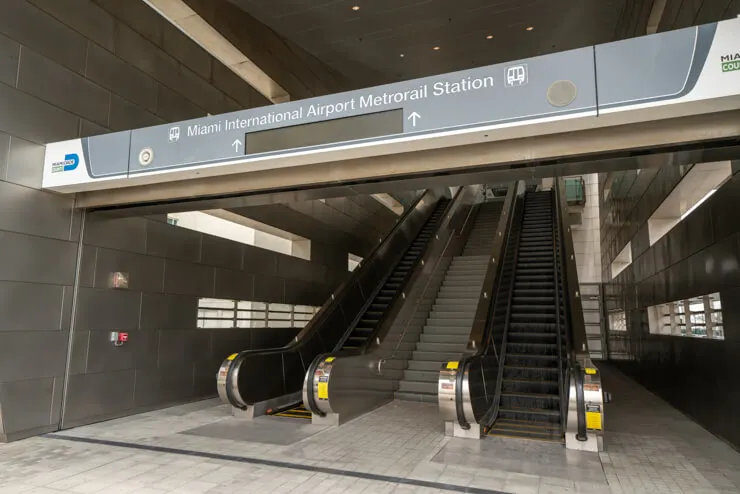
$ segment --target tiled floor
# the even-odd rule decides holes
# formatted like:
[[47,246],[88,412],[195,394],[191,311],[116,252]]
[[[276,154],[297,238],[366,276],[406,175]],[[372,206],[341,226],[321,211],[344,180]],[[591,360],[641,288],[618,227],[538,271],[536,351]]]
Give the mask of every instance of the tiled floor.
[[434,404],[395,402],[337,428],[310,425],[298,420],[264,417],[251,422],[240,422],[230,417],[228,409],[214,401],[181,406],[0,446],[0,493],[134,493],[265,492],[378,493],[391,492],[564,493],[703,492],[710,493],[740,492],[740,455],[641,388],[614,371],[605,368],[605,379],[615,399],[607,408],[607,451],[601,455],[567,451],[559,445],[495,438],[481,441],[445,438]]

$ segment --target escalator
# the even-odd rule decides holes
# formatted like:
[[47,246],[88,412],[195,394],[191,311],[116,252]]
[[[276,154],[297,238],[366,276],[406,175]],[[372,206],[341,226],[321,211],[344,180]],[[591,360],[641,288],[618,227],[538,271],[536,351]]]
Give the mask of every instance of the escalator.
[[301,391],[306,371],[317,355],[349,348],[359,345],[372,336],[379,319],[402,293],[405,284],[416,268],[446,213],[453,205],[447,189],[430,189],[421,194],[399,219],[389,234],[331,296],[314,317],[291,342],[282,347],[262,350],[243,351],[232,355],[224,361],[217,376],[217,389],[222,400],[247,417],[269,414],[292,418],[310,418],[310,413],[301,406]]
[[[396,300],[410,273],[416,266],[425,250],[438,228],[450,201],[444,198],[439,200],[435,208],[422,229],[408,248],[401,259],[390,274],[383,282],[372,301],[354,324],[346,333],[346,337],[338,344],[334,351],[353,351],[362,348],[375,333],[389,306]],[[286,408],[276,410],[268,409],[267,414],[279,417],[309,419],[313,417],[302,401]]]
[[560,413],[561,388],[559,366],[565,337],[562,333],[565,326],[558,258],[558,244],[555,240],[553,193],[549,192],[526,193],[513,278],[513,291],[507,324],[508,328],[504,350],[503,375],[498,414],[487,434],[554,440],[559,440],[562,428]]
[[[450,382],[449,404],[440,400],[440,410],[446,419],[461,430],[480,428],[485,435],[549,441],[564,443],[570,440],[590,444],[599,433],[603,419],[603,399],[598,371],[588,357],[575,261],[562,180],[556,180],[553,189],[544,191],[519,190],[498,256],[503,261],[498,269],[493,289],[494,298],[486,318],[485,329],[473,344],[478,350],[440,371],[439,384]],[[585,449],[581,444],[573,449]]]

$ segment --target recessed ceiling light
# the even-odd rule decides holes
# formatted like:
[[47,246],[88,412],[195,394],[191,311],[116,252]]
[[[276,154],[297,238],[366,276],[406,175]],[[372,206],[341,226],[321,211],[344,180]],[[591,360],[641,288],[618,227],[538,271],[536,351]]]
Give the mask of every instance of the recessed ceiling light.
[[356,11],[360,10],[360,6],[358,5],[356,5],[352,7],[353,12],[354,11]]
[[401,59],[402,58],[405,56],[402,52],[402,54],[400,54]]
[[487,34],[486,39],[490,40],[494,38],[494,36],[492,35],[488,35]]
[[437,51],[440,50],[440,46],[435,46],[434,45],[433,50]]
[[531,31],[535,28],[533,26],[529,26],[527,27],[526,28],[527,31]]

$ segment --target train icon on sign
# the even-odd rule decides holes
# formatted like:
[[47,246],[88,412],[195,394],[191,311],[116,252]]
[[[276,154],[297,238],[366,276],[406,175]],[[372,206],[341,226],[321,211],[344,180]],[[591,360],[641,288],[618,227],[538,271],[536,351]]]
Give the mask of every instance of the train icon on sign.
[[519,65],[507,67],[506,72],[506,76],[505,83],[506,87],[512,87],[526,85],[528,82],[528,68],[526,64]]
[[169,141],[172,142],[176,142],[179,140],[180,136],[180,127],[171,127],[169,130]]

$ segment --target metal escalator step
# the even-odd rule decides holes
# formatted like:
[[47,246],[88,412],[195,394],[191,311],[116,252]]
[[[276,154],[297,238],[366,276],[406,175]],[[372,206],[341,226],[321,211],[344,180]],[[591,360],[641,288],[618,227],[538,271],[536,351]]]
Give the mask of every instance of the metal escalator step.
[[534,313],[526,310],[526,307],[524,312],[516,312],[512,311],[512,320],[516,315],[516,320],[511,322],[530,322],[537,323],[542,322],[555,321],[556,316],[554,312],[552,313]]
[[507,341],[511,343],[524,342],[537,342],[541,341],[543,342],[552,341],[557,339],[557,334],[555,331],[551,332],[518,332],[510,331],[515,328],[510,328],[510,330],[507,334]]
[[510,326],[510,330],[514,330],[514,332],[533,332],[538,333],[551,332],[554,334],[557,330],[557,326],[555,323],[539,322],[533,322],[513,322]]
[[511,352],[512,354],[523,355],[550,355],[557,356],[557,344],[553,343],[544,343],[525,341],[518,341],[516,342],[507,340],[507,352]]
[[515,291],[512,300],[514,305],[524,304],[529,305],[554,305],[556,301],[555,297],[547,297],[525,296],[517,295]]
[[512,303],[512,311],[519,312],[532,312],[540,314],[543,313],[556,313],[556,308],[555,304],[549,305],[540,305],[528,304]]

